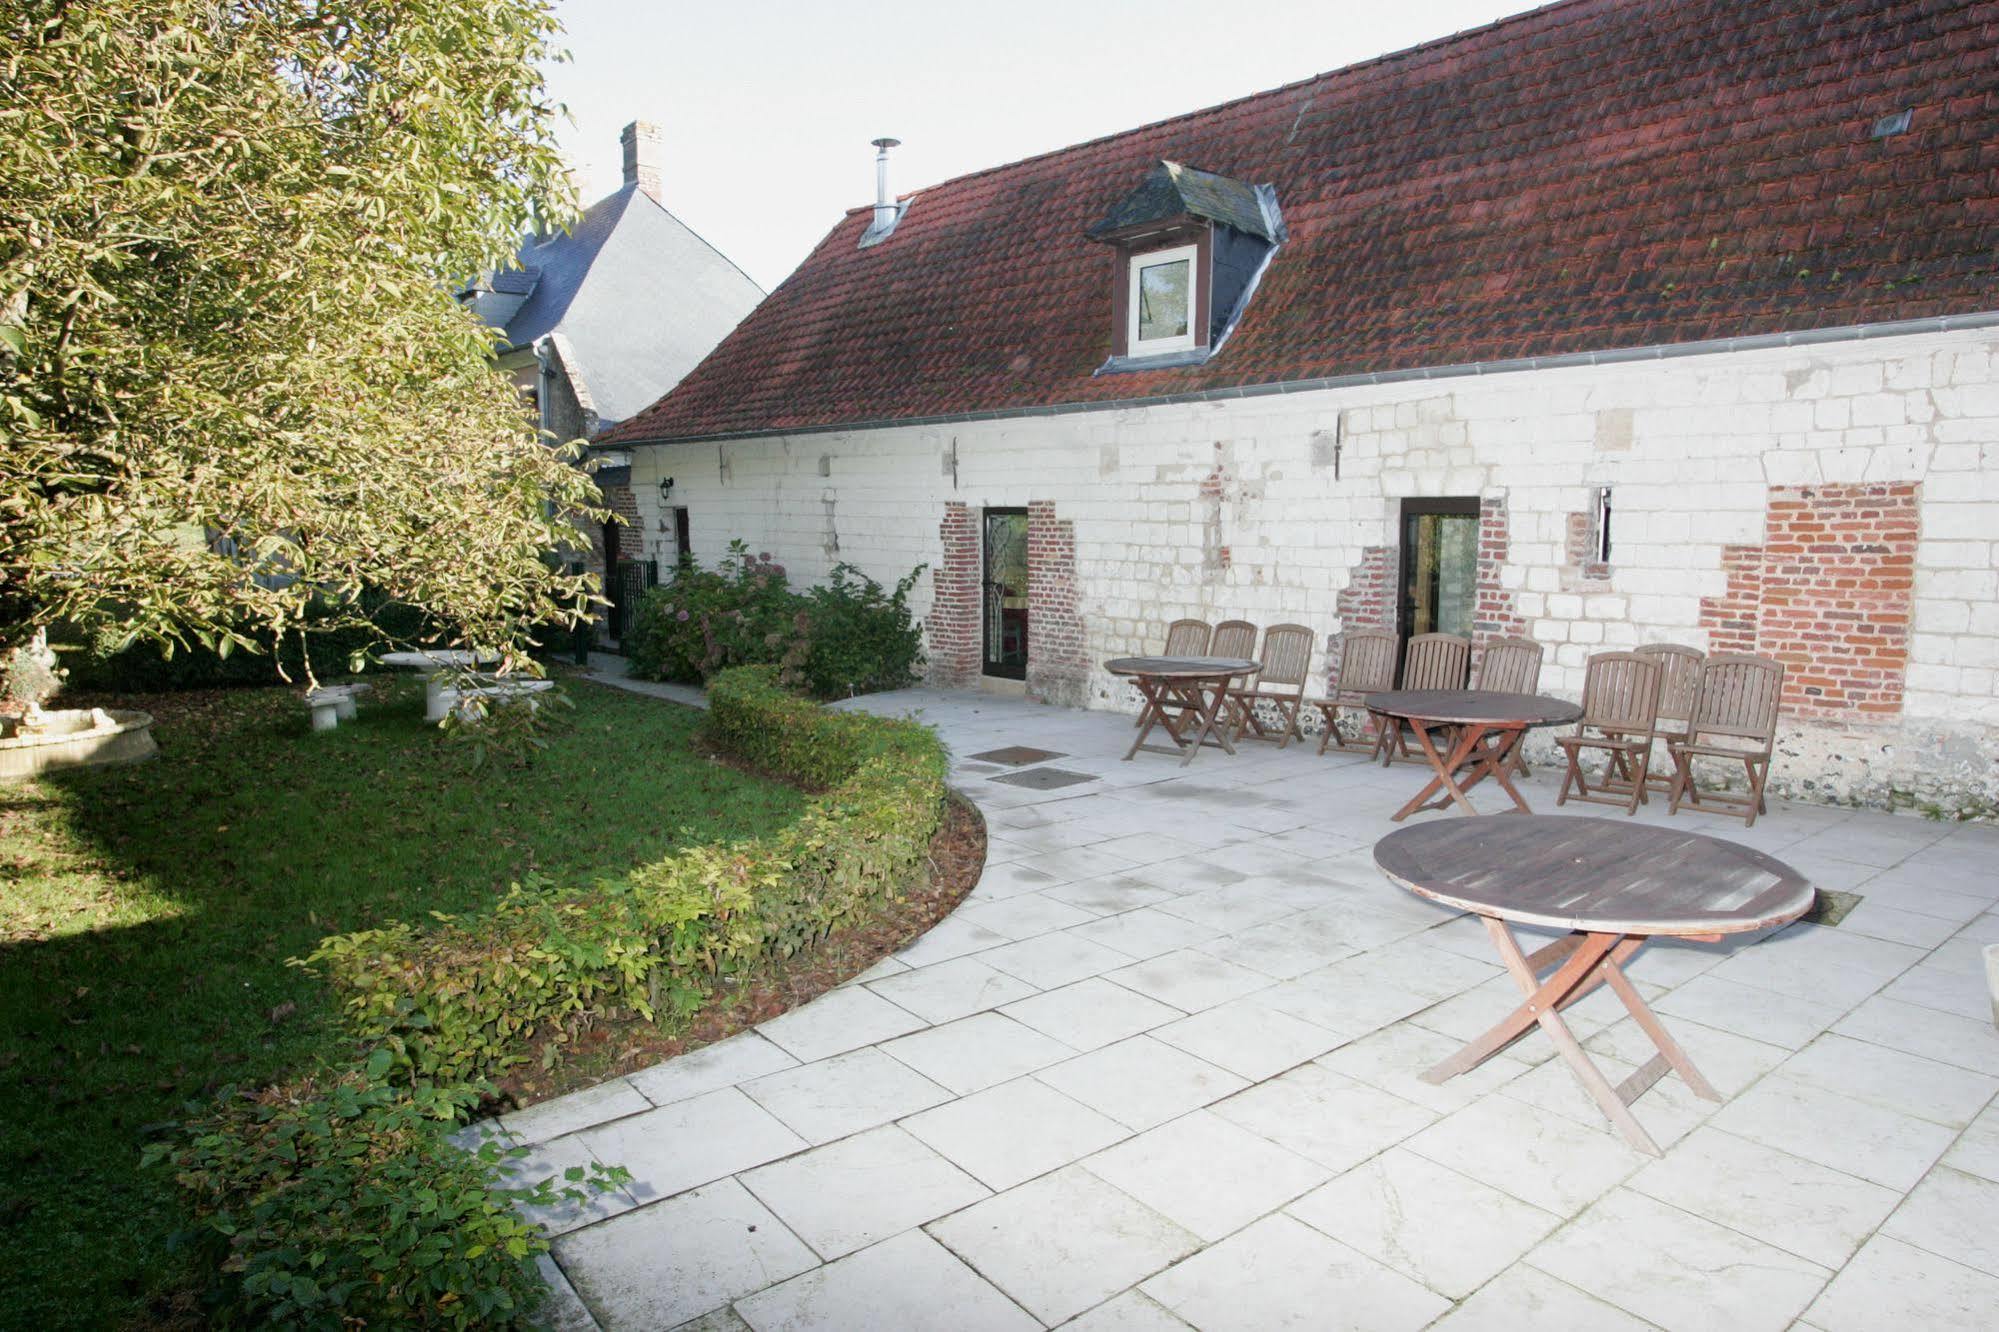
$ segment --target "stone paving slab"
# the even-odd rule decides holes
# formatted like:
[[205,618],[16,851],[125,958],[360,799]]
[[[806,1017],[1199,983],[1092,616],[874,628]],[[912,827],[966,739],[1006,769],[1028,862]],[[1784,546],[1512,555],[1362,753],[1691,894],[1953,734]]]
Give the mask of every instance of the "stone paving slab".
[[[923,719],[960,755],[952,776],[986,814],[989,862],[971,899],[896,957],[760,1030],[504,1119],[501,1129],[534,1150],[529,1169],[595,1158],[635,1168],[627,1191],[547,1218],[564,1278],[548,1320],[561,1328],[1273,1328],[1802,1328],[1828,1332],[1991,1327],[1999,1295],[1999,1054],[1977,949],[1999,937],[1999,829],[1777,802],[1756,827],[1686,815],[1674,824],[1754,845],[1864,902],[1837,927],[1796,925],[1758,939],[1648,946],[1631,969],[1634,982],[1726,1098],[1714,1106],[1668,1077],[1634,1105],[1666,1151],[1657,1161],[1626,1146],[1536,1032],[1469,1075],[1433,1088],[1415,1075],[1496,1020],[1517,998],[1477,924],[1394,888],[1373,867],[1370,849],[1424,773],[1301,748],[1122,761],[1130,720],[983,695],[913,690],[847,705]],[[1568,1011],[1574,1031],[1614,1078],[1650,1056],[1650,1045],[1606,988]],[[1040,791],[994,780],[1038,765],[999,766],[970,756],[1026,748],[1085,781]],[[1538,811],[1554,813],[1555,774],[1542,765],[1522,788]],[[1656,802],[1637,821],[1669,822]]]

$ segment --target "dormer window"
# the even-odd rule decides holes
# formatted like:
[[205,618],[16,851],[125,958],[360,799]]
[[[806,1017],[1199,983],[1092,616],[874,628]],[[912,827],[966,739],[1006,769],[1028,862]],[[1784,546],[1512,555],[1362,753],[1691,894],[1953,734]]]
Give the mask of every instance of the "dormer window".
[[1127,341],[1130,356],[1143,356],[1187,350],[1196,346],[1195,313],[1195,275],[1200,246],[1187,245],[1130,256],[1128,279],[1129,288]]
[[1111,355],[1098,374],[1199,364],[1219,352],[1285,235],[1273,187],[1252,185],[1171,162],[1161,162],[1087,234],[1119,251],[1112,300],[1115,313]]

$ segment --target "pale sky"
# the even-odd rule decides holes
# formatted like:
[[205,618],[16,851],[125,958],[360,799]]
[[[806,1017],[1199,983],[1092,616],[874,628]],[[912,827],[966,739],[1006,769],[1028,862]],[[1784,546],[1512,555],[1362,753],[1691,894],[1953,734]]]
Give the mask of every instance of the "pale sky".
[[976,6],[950,0],[739,0],[722,4],[664,0],[557,0],[573,60],[550,71],[552,88],[574,119],[562,135],[587,203],[621,184],[618,134],[632,119],[654,120],[666,133],[663,200],[680,218],[770,290],[792,270],[848,209],[873,202],[873,138],[888,135],[904,140],[891,156],[891,190],[903,193],[971,172],[1257,92],[1537,7],[1540,0],[1410,0],[1393,6],[1344,0],[1268,0],[1241,8],[1212,0],[1013,0]]

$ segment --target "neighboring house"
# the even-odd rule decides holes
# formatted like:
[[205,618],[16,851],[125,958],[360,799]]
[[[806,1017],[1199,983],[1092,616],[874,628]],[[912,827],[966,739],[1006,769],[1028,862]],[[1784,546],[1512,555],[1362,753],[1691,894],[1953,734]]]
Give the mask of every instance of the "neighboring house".
[[807,577],[845,559],[885,579],[927,562],[926,634],[934,679],[959,685],[1010,674],[1052,702],[1131,708],[1136,700],[1101,662],[1156,647],[1176,616],[1305,622],[1320,633],[1322,666],[1350,625],[1533,636],[1550,650],[1543,686],[1575,696],[1589,653],[1651,641],[1776,654],[1790,663],[1778,786],[1824,799],[1882,801],[1905,795],[1991,809],[1999,789],[1999,95],[1999,4],[1906,0],[1574,0],[1253,97],[989,170],[852,214],[677,390],[604,437],[630,454],[641,513],[667,475],[704,560],[738,536]]
[[[496,360],[537,407],[541,427],[559,441],[591,437],[637,413],[669,391],[755,307],[765,294],[747,275],[666,209],[661,197],[661,132],[651,124],[636,121],[622,131],[624,183],[619,190],[588,207],[569,232],[527,241],[517,255],[518,267],[491,275],[460,294],[486,322],[504,333]],[[592,568],[596,571],[671,561],[681,552],[672,523],[646,522],[633,498],[628,461],[614,454],[600,457],[597,478],[610,508],[626,520],[592,532]],[[614,638],[619,625],[605,625]]]

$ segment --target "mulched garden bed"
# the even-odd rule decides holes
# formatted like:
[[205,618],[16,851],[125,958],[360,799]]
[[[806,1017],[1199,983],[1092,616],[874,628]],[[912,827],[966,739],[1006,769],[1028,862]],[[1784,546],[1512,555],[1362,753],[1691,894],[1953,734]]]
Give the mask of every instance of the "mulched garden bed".
[[983,818],[969,802],[954,793],[948,800],[942,825],[931,843],[929,880],[861,919],[842,926],[816,948],[726,982],[708,1006],[671,1035],[641,1018],[598,1024],[562,1044],[542,1043],[529,1061],[498,1083],[499,1101],[488,1108],[494,1113],[529,1105],[644,1068],[735,1035],[823,994],[900,950],[949,914],[977,884],[985,860],[986,834]]

